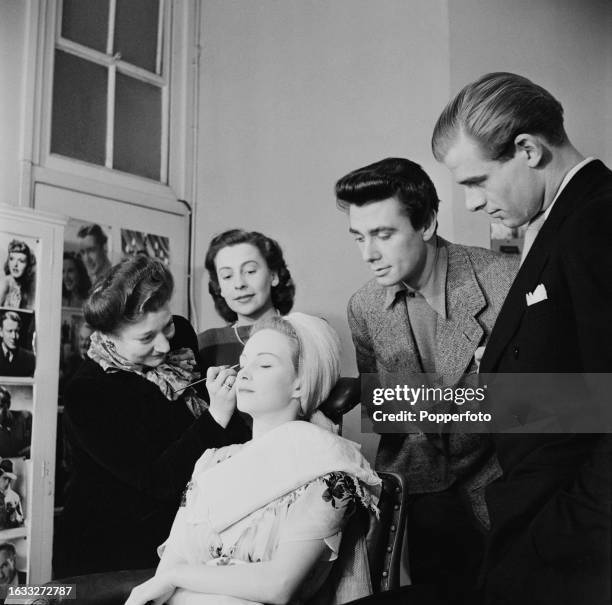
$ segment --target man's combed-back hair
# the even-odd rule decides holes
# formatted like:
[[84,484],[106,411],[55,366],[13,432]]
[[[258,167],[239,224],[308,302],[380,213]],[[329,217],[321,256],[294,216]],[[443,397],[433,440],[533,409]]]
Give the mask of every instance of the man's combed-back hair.
[[435,187],[426,172],[416,163],[404,158],[387,158],[351,172],[337,181],[335,188],[338,207],[346,211],[350,205],[362,206],[372,202],[381,201],[391,198],[397,199],[415,230],[428,226],[438,210],[439,201]]
[[142,255],[138,255],[123,260],[112,268],[106,276],[95,285],[83,306],[85,321],[95,330],[105,333],[114,333],[121,325],[138,322],[146,313],[157,311],[171,299],[174,283],[172,275],[162,261]]
[[564,127],[562,106],[549,92],[522,76],[505,72],[498,72],[485,75],[464,87],[447,105],[438,119],[432,137],[432,151],[437,161],[443,161],[461,131],[478,143],[486,159],[500,161],[510,159],[515,153],[514,140],[520,134],[542,135],[552,146],[559,146],[568,140]]
[[209,275],[209,291],[213,299],[215,308],[221,317],[229,323],[237,321],[237,314],[229,307],[221,294],[221,290],[215,264],[216,256],[223,248],[240,244],[251,244],[257,248],[265,260],[269,270],[277,275],[279,283],[271,288],[271,298],[273,306],[283,315],[287,314],[292,309],[295,295],[295,286],[284,258],[282,250],[277,241],[259,232],[239,229],[232,229],[215,236],[211,241],[205,259],[205,267]]

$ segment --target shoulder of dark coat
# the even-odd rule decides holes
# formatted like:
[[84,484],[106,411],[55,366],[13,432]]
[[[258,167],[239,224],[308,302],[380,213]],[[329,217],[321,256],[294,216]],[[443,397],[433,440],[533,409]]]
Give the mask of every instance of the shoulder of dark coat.
[[147,400],[149,402],[162,396],[155,384],[134,373],[123,371],[108,373],[103,370],[97,363],[90,359],[86,359],[66,387],[65,396],[65,409],[69,412],[77,413],[85,408],[90,411],[97,409],[109,411],[109,409],[118,410],[124,415],[128,409],[138,405],[142,401]]

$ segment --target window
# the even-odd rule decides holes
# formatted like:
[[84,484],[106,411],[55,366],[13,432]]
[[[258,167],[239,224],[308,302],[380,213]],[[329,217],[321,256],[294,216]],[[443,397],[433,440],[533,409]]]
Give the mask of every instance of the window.
[[63,0],[58,6],[52,100],[50,149],[52,153],[165,183],[168,177],[168,112],[169,106],[168,41],[170,11],[165,0]]

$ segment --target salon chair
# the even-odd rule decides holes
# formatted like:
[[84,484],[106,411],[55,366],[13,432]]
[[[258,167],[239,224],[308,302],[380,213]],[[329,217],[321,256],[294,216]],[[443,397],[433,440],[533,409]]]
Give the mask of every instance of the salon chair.
[[[400,559],[405,523],[407,498],[402,479],[398,474],[380,473],[383,483],[379,504],[380,514],[378,519],[364,519],[360,521],[367,524],[366,544],[373,590],[378,593],[395,589],[399,586]],[[26,602],[38,605],[122,605],[133,587],[154,575],[154,569],[105,572],[50,581],[47,585],[71,584],[76,586],[76,597],[69,600],[65,597],[41,597]],[[358,378],[348,378],[344,377],[339,379],[326,401],[319,407],[334,423],[341,424],[342,416],[360,402],[360,382]],[[343,546],[351,548],[343,539]]]

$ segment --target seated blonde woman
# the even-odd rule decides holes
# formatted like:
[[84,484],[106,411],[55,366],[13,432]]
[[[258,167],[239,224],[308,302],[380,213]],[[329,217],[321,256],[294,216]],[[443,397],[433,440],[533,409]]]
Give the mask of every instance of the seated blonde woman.
[[[178,604],[308,603],[324,582],[339,551],[343,528],[358,505],[375,511],[380,480],[360,453],[358,445],[340,437],[317,423],[323,415],[315,410],[326,397],[339,376],[339,347],[337,335],[324,320],[295,312],[283,318],[274,315],[256,322],[241,357],[241,368],[236,377],[229,377],[221,388],[236,390],[238,408],[253,417],[253,439],[245,444],[206,451],[197,463],[167,541],[160,547],[161,559],[155,577],[134,589],[126,605],[143,605],[148,602]],[[351,580],[353,590],[345,593],[346,601],[369,594],[367,573]]]

